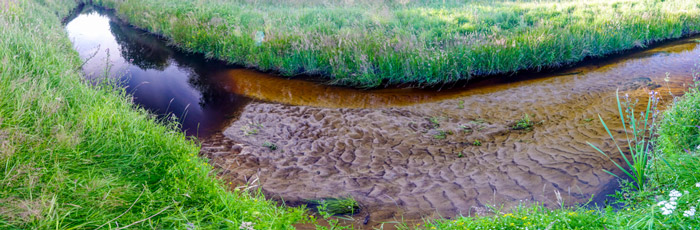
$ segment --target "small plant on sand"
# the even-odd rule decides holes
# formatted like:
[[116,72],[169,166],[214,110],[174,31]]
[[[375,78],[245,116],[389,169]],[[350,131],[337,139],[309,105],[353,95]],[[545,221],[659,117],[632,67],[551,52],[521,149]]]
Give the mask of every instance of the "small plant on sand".
[[437,130],[437,134],[433,135],[433,138],[441,140],[439,139],[445,139],[447,135],[447,132],[446,132],[442,130]]
[[478,140],[474,140],[473,145],[476,146],[481,146],[482,145],[481,141],[477,139]]
[[525,114],[520,120],[516,121],[516,122],[511,128],[514,130],[524,130],[528,131],[532,130],[534,123],[530,118],[528,114]]
[[315,205],[318,212],[327,222],[329,226],[320,225],[316,224],[316,229],[325,230],[354,229],[352,226],[340,226],[338,218],[331,218],[336,215],[348,214],[353,215],[359,208],[359,206],[355,200],[351,197],[336,199],[338,198],[330,198],[318,200],[312,200],[309,202],[313,205]]
[[440,127],[440,121],[441,117],[434,116],[429,118],[430,123],[432,124],[434,128]]
[[[626,175],[634,181],[636,189],[641,191],[644,187],[650,167],[650,159],[653,154],[653,138],[656,134],[656,119],[659,113],[657,109],[659,98],[658,92],[651,91],[649,95],[646,111],[642,112],[639,117],[635,114],[634,105],[630,100],[628,95],[624,95],[624,102],[620,100],[619,92],[616,92],[618,110],[629,150],[629,154],[625,153],[622,147],[617,144],[618,142],[600,115],[599,116],[600,121],[611,138],[623,160],[627,167],[620,165],[607,154],[593,144],[586,142],[597,151],[607,157]],[[621,177],[607,170],[603,171],[621,179]],[[623,104],[626,109],[623,113]]]
[[448,136],[446,135],[452,135],[453,133],[452,131],[436,130],[437,132],[437,134],[435,134],[434,133],[433,138],[438,139],[444,139]]
[[460,100],[458,103],[458,109],[463,109],[465,108],[464,104],[464,100]]
[[315,206],[318,212],[324,215],[324,213],[332,216],[339,215],[353,215],[357,213],[359,209],[359,203],[351,197],[349,195],[348,197],[338,198],[325,198],[318,200],[310,200],[309,203],[313,206]]
[[274,151],[278,149],[278,146],[274,143],[267,141],[265,141],[262,145],[262,146],[267,148],[271,150],[272,151]]
[[460,125],[460,129],[465,133],[469,133],[473,132],[473,131],[472,127],[464,125]]
[[259,133],[259,129],[264,127],[262,124],[258,123],[252,123],[252,122],[245,125],[241,128],[241,131],[243,131],[245,135],[246,136],[255,135]]

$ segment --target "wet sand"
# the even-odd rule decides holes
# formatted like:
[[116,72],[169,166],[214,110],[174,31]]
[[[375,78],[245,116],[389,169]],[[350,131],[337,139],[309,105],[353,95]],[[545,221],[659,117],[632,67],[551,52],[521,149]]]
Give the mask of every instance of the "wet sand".
[[[270,85],[267,89],[248,86],[228,89],[234,91],[248,89],[246,96],[280,103],[257,101],[246,105],[237,119],[221,133],[203,141],[202,154],[210,158],[224,179],[243,184],[256,182],[269,197],[295,204],[311,199],[352,195],[364,208],[354,224],[372,226],[384,221],[488,214],[486,205],[509,208],[520,203],[540,202],[547,206],[559,205],[554,192],[560,192],[566,205],[584,203],[592,199],[600,201],[617,187],[617,181],[603,169],[619,172],[612,162],[585,143],[590,142],[604,150],[613,153],[614,145],[598,120],[598,114],[604,118],[615,135],[623,137],[615,99],[616,89],[646,105],[646,94],[653,89],[662,93],[662,106],[670,102],[671,94],[681,95],[692,81],[692,70],[700,52],[695,43],[688,39],[597,65],[586,65],[566,71],[573,74],[552,76],[473,88],[468,90],[450,90],[429,96],[397,93],[392,94],[381,91],[353,91],[361,96],[350,97],[332,90],[294,89],[293,85],[306,83],[292,82],[288,85]],[[536,122],[531,131],[512,129],[513,124],[527,113]],[[381,98],[419,98],[409,105]],[[273,150],[263,146],[265,142],[274,143],[279,149]],[[289,97],[303,92],[310,97]],[[620,162],[619,154],[611,154]]]

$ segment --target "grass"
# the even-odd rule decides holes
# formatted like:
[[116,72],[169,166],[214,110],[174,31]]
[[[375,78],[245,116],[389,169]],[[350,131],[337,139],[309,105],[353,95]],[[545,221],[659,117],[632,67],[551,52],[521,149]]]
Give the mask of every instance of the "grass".
[[477,139],[478,140],[474,140],[472,144],[475,146],[481,146],[482,144],[482,142],[481,141]]
[[525,114],[521,119],[517,120],[513,126],[512,125],[511,129],[516,130],[520,130],[531,131],[534,125],[534,123],[530,118],[528,114]]
[[262,146],[267,148],[271,150],[272,151],[274,151],[278,149],[278,146],[274,143],[267,141],[265,141],[262,145]]
[[310,200],[309,203],[312,206],[316,207],[317,211],[330,215],[352,215],[358,212],[360,208],[358,202],[351,197],[345,197],[341,198],[328,198],[317,200]]
[[428,221],[421,225],[411,226],[401,226],[406,229],[410,228],[425,229],[604,229],[608,222],[606,217],[602,215],[600,211],[590,210],[583,208],[566,208],[552,209],[536,204],[534,205],[520,206],[515,208],[512,212],[504,213],[497,211],[488,216],[460,217],[453,220],[440,220]]
[[359,0],[259,0],[255,1],[243,0],[224,1],[218,0],[93,0],[95,4],[115,9],[122,18],[137,26],[166,37],[183,49],[265,71],[274,71],[286,76],[301,74],[322,75],[335,84],[370,87],[386,84],[409,84],[416,86],[442,84],[484,75],[507,73],[515,71],[559,66],[580,61],[587,57],[597,57],[637,47],[644,47],[654,42],[700,32],[700,4],[692,0],[641,1],[623,0],[503,1],[459,0],[387,0],[381,1]]
[[[626,135],[627,144],[625,151],[620,147],[602,117],[599,116],[600,121],[615,144],[619,154],[624,160],[626,165],[622,166],[615,161],[606,153],[591,143],[587,142],[589,145],[612,161],[627,177],[633,179],[636,189],[640,191],[643,190],[648,176],[651,164],[650,160],[653,156],[654,152],[652,149],[654,145],[653,139],[656,135],[656,119],[658,116],[658,103],[660,99],[658,92],[651,91],[650,96],[647,101],[647,105],[645,111],[641,111],[639,118],[634,110],[634,106],[627,94],[622,102],[618,92],[616,92],[616,98],[620,120]],[[621,177],[605,169],[605,172],[621,179]],[[623,103],[627,109],[623,113]],[[629,160],[627,155],[630,155]]]
[[306,218],[303,209],[279,207],[257,193],[229,192],[223,183],[213,177],[212,167],[204,160],[198,157],[199,146],[178,132],[174,124],[155,120],[144,109],[136,108],[123,90],[107,85],[92,86],[82,79],[79,59],[61,25],[61,21],[77,3],[71,0],[36,1],[22,0],[1,0],[0,5],[0,103],[0,229],[112,229],[128,227],[135,229],[149,228],[162,229],[237,229],[244,225],[251,225],[257,229],[285,229]]

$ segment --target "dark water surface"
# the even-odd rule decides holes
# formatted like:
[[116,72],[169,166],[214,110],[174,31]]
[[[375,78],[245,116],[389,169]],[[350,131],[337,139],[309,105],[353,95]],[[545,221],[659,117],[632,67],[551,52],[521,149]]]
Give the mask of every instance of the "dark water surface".
[[207,59],[200,55],[184,53],[167,46],[166,42],[144,31],[135,28],[115,18],[110,12],[86,6],[79,15],[68,22],[65,27],[76,49],[83,60],[87,60],[83,68],[86,75],[90,80],[97,82],[105,76],[118,80],[134,98],[135,103],[162,117],[175,116],[187,134],[201,137],[205,137],[221,128],[237,110],[250,101],[248,98],[228,92],[220,80],[209,77],[231,69],[222,62]]

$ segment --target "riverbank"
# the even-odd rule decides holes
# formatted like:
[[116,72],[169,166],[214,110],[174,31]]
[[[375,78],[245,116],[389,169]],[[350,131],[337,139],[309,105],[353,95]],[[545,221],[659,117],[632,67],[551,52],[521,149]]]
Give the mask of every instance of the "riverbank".
[[302,209],[281,207],[264,199],[259,194],[236,191],[214,178],[211,166],[197,156],[199,146],[177,131],[175,124],[167,121],[157,121],[143,109],[135,108],[124,90],[106,85],[92,86],[82,78],[81,62],[60,23],[78,4],[73,0],[41,1],[11,1],[0,1],[0,77],[0,177],[0,229],[58,229],[135,228],[178,229],[196,228],[213,229],[228,228],[237,229],[248,224],[260,229],[281,229],[308,218]]
[[560,66],[580,61],[588,57],[598,57],[668,39],[676,38],[700,31],[700,8],[691,1],[676,0],[664,1],[582,1],[548,2],[434,1],[253,1],[207,1],[129,0],[125,1],[95,0],[96,4],[115,9],[121,17],[132,24],[170,39],[173,44],[183,49],[260,70],[278,72],[285,76],[302,75],[320,75],[334,84],[369,87],[385,84],[400,84],[418,86],[442,84],[479,76],[508,73],[528,69],[537,69]]

